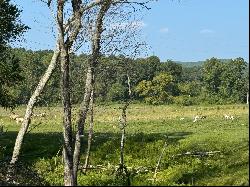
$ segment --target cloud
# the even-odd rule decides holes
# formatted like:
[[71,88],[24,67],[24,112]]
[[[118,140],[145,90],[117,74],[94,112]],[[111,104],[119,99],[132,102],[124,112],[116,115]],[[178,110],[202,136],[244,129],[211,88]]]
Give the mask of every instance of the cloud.
[[145,22],[141,21],[135,21],[130,24],[134,27],[142,28],[147,26],[147,24]]
[[215,33],[215,31],[210,29],[204,29],[200,30],[200,33],[203,34],[210,34]]
[[110,25],[112,27],[110,28],[117,29],[122,29],[131,28],[138,29],[146,27],[147,25],[145,22],[141,21],[135,21],[131,22],[128,22],[114,23]]
[[161,33],[168,33],[169,31],[170,30],[166,27],[162,28],[160,30]]

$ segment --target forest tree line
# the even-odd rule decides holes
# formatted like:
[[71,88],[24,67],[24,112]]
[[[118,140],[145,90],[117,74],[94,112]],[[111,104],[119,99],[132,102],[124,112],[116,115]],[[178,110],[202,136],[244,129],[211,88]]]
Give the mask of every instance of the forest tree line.
[[[204,103],[215,104],[223,104],[242,103],[246,102],[249,89],[249,75],[248,64],[243,58],[229,59],[227,60],[214,58],[208,59],[203,63],[196,63],[198,65],[188,66],[169,60],[166,62],[161,62],[157,56],[152,56],[145,58],[130,59],[121,55],[119,56],[101,57],[101,62],[97,68],[95,83],[95,95],[96,101],[101,103],[126,101],[128,99],[127,82],[127,71],[131,81],[132,97],[133,101],[144,102],[151,104],[176,104],[185,106]],[[47,50],[34,51],[21,48],[10,49],[9,61],[13,62],[9,64],[9,69],[14,69],[13,73],[17,75],[19,81],[18,84],[9,85],[5,89],[9,96],[8,105],[16,105],[27,104],[30,97],[41,77],[45,71],[53,54],[53,51]],[[72,104],[78,104],[83,99],[84,93],[84,85],[86,78],[87,61],[90,56],[83,54],[77,55],[72,53],[70,57],[71,63],[71,83]],[[46,106],[59,104],[61,103],[60,88],[60,67],[56,69],[39,100],[38,105]]]

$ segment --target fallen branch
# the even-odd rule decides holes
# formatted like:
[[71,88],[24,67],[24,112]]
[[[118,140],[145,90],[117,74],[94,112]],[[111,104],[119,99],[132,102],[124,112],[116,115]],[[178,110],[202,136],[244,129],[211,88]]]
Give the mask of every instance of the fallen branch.
[[222,151],[210,151],[206,152],[188,152],[180,154],[174,155],[171,157],[178,156],[189,156],[187,155],[194,156],[211,156],[215,154],[215,153],[219,153]]

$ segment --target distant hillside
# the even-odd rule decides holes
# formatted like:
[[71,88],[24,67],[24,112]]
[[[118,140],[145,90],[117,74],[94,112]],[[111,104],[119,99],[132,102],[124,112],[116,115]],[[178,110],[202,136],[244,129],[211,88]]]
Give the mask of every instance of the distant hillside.
[[[184,67],[188,67],[201,66],[206,62],[204,61],[199,61],[193,62],[189,62],[175,61],[175,63],[178,63],[183,65]],[[232,59],[219,59],[220,61],[225,63],[230,61]]]
[[187,67],[202,66],[203,65],[205,61],[190,62],[187,62],[175,61],[175,63],[182,64],[182,66]]

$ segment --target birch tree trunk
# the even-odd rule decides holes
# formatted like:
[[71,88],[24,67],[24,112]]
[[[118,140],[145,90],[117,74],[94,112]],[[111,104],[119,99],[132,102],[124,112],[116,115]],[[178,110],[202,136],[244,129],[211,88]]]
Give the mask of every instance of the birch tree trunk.
[[17,136],[13,152],[11,161],[10,162],[10,167],[14,166],[18,159],[20,154],[20,150],[22,145],[24,136],[28,129],[34,106],[34,105],[36,102],[38,97],[41,93],[43,91],[44,87],[49,79],[52,73],[56,66],[59,54],[60,54],[58,42],[49,66],[48,67],[45,73],[41,79],[40,79],[39,83],[31,97],[28,103],[26,111],[24,118],[24,120]]
[[94,122],[93,123],[94,114],[93,110],[94,106],[93,107],[94,103],[94,90],[93,88],[91,93],[90,100],[90,123],[88,137],[88,145],[87,149],[85,162],[84,166],[83,173],[86,173],[87,172],[87,168],[89,164],[90,151],[91,147],[92,138],[93,134],[93,130]]
[[83,133],[85,121],[86,119],[89,106],[91,92],[93,84],[93,73],[94,75],[93,68],[91,67],[89,67],[87,71],[87,76],[85,86],[85,90],[84,99],[80,106],[79,117],[77,124],[77,130],[75,140],[75,144],[73,160],[74,161],[73,165],[73,169],[74,175],[75,183],[77,183],[77,174],[80,157],[81,143],[81,137],[83,137]]
[[130,186],[129,172],[128,171],[126,166],[124,162],[124,152],[125,140],[125,136],[126,134],[125,129],[127,125],[127,117],[126,112],[127,114],[127,109],[130,103],[131,91],[130,83],[130,79],[127,72],[127,76],[128,92],[128,99],[125,104],[123,108],[122,109],[122,113],[120,118],[119,119],[120,126],[121,132],[120,150],[120,161],[119,166],[117,170],[117,173],[119,177],[122,177],[122,179],[125,183],[126,181],[126,185]]
[[247,91],[247,101],[246,103],[248,106],[249,102],[249,93]]
[[125,165],[124,162],[124,149],[125,133],[125,128],[127,124],[126,119],[126,111],[129,104],[128,101],[122,109],[122,114],[120,120],[121,135],[120,148],[120,167],[123,169]]
[[79,164],[81,147],[81,136],[83,136],[83,132],[85,124],[87,114],[89,107],[90,97],[94,82],[94,72],[95,68],[98,63],[98,61],[100,54],[101,33],[103,32],[103,27],[102,29],[104,17],[110,7],[112,3],[112,0],[107,0],[102,3],[99,11],[97,15],[95,26],[95,29],[92,40],[92,56],[89,61],[89,67],[88,67],[86,80],[85,87],[85,91],[84,98],[81,104],[79,112],[79,119],[77,122],[77,130],[75,140],[74,159],[73,157],[74,165],[73,167],[74,173],[75,184],[77,185],[77,173]]
[[126,115],[127,109],[130,103],[131,91],[130,78],[127,72],[127,76],[128,92],[128,99],[125,104],[123,108],[122,109],[122,114],[120,118],[120,125],[122,136],[121,135],[120,152],[120,166],[123,171],[124,167],[126,169],[124,162],[124,152],[125,136],[125,129],[127,125],[127,117]]
[[[18,160],[25,133],[26,133],[30,123],[33,111],[34,106],[38,98],[42,92],[45,86],[52,74],[57,64],[60,52],[59,45],[59,40],[57,40],[56,47],[52,58],[50,64],[47,69],[45,73],[40,80],[28,103],[26,110],[25,117],[24,115],[24,120],[17,136],[12,156],[8,170],[7,180],[9,180],[10,176],[13,171],[13,168],[15,164]],[[84,10],[80,10],[79,4],[82,2],[80,1],[75,0],[71,2],[74,2],[75,6],[74,11],[75,11],[73,16],[72,17],[65,26],[68,31],[70,26],[74,21],[74,23],[72,27],[75,27],[74,28],[72,32],[68,37],[65,43],[68,49],[70,49],[76,39],[77,36],[80,31],[81,27],[81,18]],[[96,5],[92,3],[91,6],[87,7],[86,9]],[[78,6],[75,5],[78,3]]]
[[69,58],[69,50],[65,44],[64,41],[65,34],[63,26],[63,17],[64,11],[63,13],[64,5],[65,1],[61,0],[58,0],[57,9],[57,21],[58,25],[59,41],[59,45],[61,53],[60,52],[61,72],[61,92],[63,108],[63,134],[64,142],[63,146],[64,168],[64,185],[67,186],[74,186],[73,165],[73,150],[72,133],[71,112],[70,90],[70,86],[69,63],[70,63]]
[[70,91],[69,82],[69,60],[68,55],[66,51],[62,50],[61,53],[61,59],[60,57],[61,63],[61,83],[62,101],[64,109],[63,126],[63,132],[64,142],[63,149],[64,149],[63,153],[64,159],[64,182],[65,186],[73,186],[74,184],[73,169],[73,149],[72,134],[71,113]]
[[162,158],[166,147],[167,145],[167,141],[165,141],[164,146],[163,145],[162,151],[159,158],[154,172],[154,177],[153,175],[154,182],[156,180],[157,172]]

